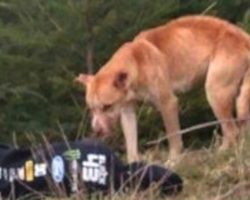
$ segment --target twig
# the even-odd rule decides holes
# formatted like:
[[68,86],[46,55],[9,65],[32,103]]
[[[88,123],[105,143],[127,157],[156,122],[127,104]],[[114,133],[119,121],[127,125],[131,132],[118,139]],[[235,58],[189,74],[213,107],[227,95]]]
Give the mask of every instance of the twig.
[[44,13],[42,14],[45,14],[51,23],[56,29],[56,30],[60,32],[64,30],[63,29],[59,24],[60,23],[56,23],[58,22],[51,16],[49,12],[47,12],[45,8],[41,3],[42,2],[38,1],[38,5],[39,9]]
[[224,194],[214,199],[217,200],[223,200],[230,196],[236,192],[237,192],[237,190],[241,189],[241,188],[250,186],[250,182],[242,182],[238,184],[234,187],[228,191]]
[[239,122],[246,121],[250,120],[250,118],[247,118],[243,120],[235,119],[230,119],[219,121],[217,120],[205,123],[200,124],[193,126],[190,127],[177,132],[168,134],[168,136],[165,136],[160,138],[156,140],[150,141],[145,144],[147,146],[158,144],[163,141],[167,139],[176,135],[177,134],[182,134],[182,135],[192,131],[198,130],[209,127],[216,125],[219,125],[223,123],[235,122]]
[[208,6],[201,14],[201,15],[205,15],[206,14],[213,8],[217,5],[217,2],[214,2]]

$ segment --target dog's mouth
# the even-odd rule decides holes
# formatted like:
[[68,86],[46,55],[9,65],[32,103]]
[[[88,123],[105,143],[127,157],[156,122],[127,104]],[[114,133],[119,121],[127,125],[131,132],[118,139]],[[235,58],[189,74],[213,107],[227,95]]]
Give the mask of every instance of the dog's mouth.
[[116,127],[117,121],[118,118],[119,120],[119,116],[115,115],[110,116],[106,115],[93,115],[92,118],[92,124],[91,122],[93,133],[94,131],[95,136],[103,138],[107,138],[111,136],[114,132]]
[[98,137],[99,137],[103,139],[107,138],[111,136],[113,131],[110,129],[98,129],[100,130],[95,130],[94,133],[95,136]]
[[98,137],[104,139],[111,137],[112,134],[114,130],[113,130],[112,126],[106,123],[98,123],[93,126],[92,127],[93,133],[95,137]]

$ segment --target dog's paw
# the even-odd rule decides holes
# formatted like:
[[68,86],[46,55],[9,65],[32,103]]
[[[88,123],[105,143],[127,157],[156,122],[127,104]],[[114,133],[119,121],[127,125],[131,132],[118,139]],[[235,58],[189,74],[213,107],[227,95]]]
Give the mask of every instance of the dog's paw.
[[181,159],[181,158],[182,157],[178,156],[174,158],[170,158],[164,163],[164,167],[165,166],[169,168],[174,168],[176,165],[180,163]]
[[177,162],[178,161],[169,159],[164,163],[164,167],[165,166],[168,168],[172,168],[176,166]]
[[183,151],[182,153],[174,154],[169,154],[168,160],[163,164],[167,167],[173,168],[177,165],[184,159],[185,155],[185,154]]

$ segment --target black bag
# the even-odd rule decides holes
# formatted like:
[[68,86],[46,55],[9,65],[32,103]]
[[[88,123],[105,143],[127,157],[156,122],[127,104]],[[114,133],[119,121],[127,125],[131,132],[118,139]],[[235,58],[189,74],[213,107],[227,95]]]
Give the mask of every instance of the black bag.
[[85,139],[86,140],[66,143],[54,143],[47,145],[38,147],[33,149],[27,148],[16,149],[5,145],[0,145],[0,192],[3,197],[18,197],[30,193],[42,192],[46,194],[62,194],[69,195],[83,190],[86,193],[98,192],[107,193],[124,189],[136,185],[140,189],[146,189],[150,187],[151,183],[158,182],[160,191],[164,194],[174,194],[182,190],[182,179],[176,174],[162,167],[155,165],[148,165],[142,162],[138,162],[126,165],[108,148],[104,145],[93,140]]

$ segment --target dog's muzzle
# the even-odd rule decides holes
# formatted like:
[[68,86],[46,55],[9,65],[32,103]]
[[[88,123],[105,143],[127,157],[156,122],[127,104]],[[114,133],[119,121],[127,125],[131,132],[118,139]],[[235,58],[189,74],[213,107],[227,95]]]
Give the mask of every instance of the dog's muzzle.
[[106,136],[111,134],[111,129],[110,125],[108,121],[109,120],[102,117],[103,118],[101,118],[97,116],[93,116],[91,125],[94,132],[99,136]]

